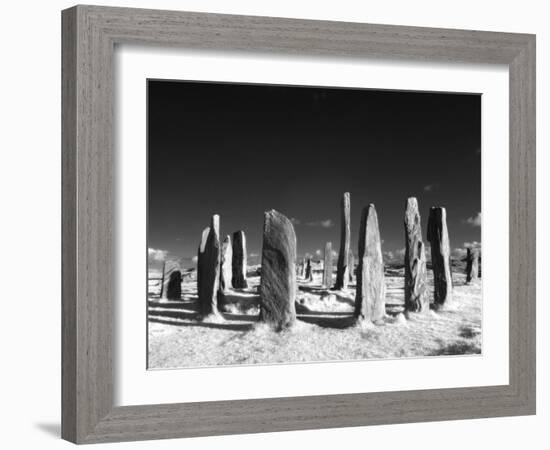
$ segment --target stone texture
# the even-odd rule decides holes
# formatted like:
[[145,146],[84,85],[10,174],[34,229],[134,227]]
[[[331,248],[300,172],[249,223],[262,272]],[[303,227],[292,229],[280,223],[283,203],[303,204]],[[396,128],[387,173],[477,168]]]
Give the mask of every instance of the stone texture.
[[247,278],[246,280],[247,264],[246,237],[244,231],[240,230],[233,233],[233,244],[232,251],[233,249],[232,266],[232,287],[238,289],[243,289],[248,287]]
[[479,272],[479,250],[475,248],[467,248],[467,256],[466,261],[467,259],[466,274],[466,282],[469,283],[473,280],[478,278]]
[[264,212],[264,220],[260,290],[260,320],[266,322],[278,331],[293,325],[296,319],[295,303],[297,292],[296,269],[296,237],[293,225],[287,217],[274,210]]
[[169,300],[181,300],[181,290],[182,276],[180,270],[175,270],[170,273],[168,282],[166,288],[166,298]]
[[405,310],[412,312],[425,312],[429,311],[429,296],[427,284],[427,278],[425,248],[422,240],[421,221],[417,199],[413,197],[407,199],[404,224],[405,232],[405,254],[404,258],[405,278]]
[[324,253],[323,276],[323,286],[327,288],[332,288],[333,273],[332,252],[332,243],[328,241],[325,245]]
[[349,281],[349,265],[350,243],[350,192],[345,192],[341,201],[341,227],[340,246],[337,267],[337,275],[335,289],[346,289]]
[[377,215],[374,204],[369,204],[362,212],[359,234],[357,277],[355,308],[355,316],[360,320],[375,322],[381,322],[385,315],[385,296],[384,269]]
[[221,245],[221,257],[220,280],[220,290],[226,294],[231,286],[232,274],[232,250],[231,237],[227,235]]
[[218,299],[222,300],[222,296],[219,290],[220,269],[221,254],[219,232],[219,215],[213,215],[211,221],[211,225],[203,231],[198,253],[197,270],[197,279],[199,303],[199,312],[204,317],[213,314],[218,314]]
[[434,301],[436,305],[440,306],[452,301],[452,285],[450,257],[450,244],[446,221],[446,210],[442,207],[431,207],[429,215],[427,237],[431,246],[431,250],[432,268],[434,276]]

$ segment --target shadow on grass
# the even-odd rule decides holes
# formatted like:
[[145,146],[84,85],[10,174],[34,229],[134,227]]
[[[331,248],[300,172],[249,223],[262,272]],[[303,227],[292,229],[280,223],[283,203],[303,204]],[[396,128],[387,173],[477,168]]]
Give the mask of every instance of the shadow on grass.
[[314,315],[304,315],[298,314],[297,319],[309,324],[313,324],[323,328],[340,329],[345,329],[356,325],[356,318],[351,313],[346,313],[346,316],[330,317]]
[[457,355],[474,354],[481,354],[481,349],[478,344],[467,342],[454,342],[449,344],[445,344],[440,348],[436,350],[429,354],[429,356]]
[[154,317],[156,318],[149,318],[149,322],[182,327],[182,328],[189,327],[200,327],[204,328],[225,330],[238,331],[248,331],[252,329],[253,325],[252,323],[240,323],[236,324],[230,323],[225,323],[199,322],[201,321],[193,322],[176,322]]

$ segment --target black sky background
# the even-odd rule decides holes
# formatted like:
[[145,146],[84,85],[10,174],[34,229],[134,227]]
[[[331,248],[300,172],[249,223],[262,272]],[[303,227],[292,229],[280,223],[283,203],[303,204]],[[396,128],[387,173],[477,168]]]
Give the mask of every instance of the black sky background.
[[349,89],[148,80],[148,247],[168,251],[171,258],[181,258],[185,266],[190,266],[196,253],[202,229],[208,226],[211,214],[220,214],[221,236],[242,228],[247,236],[251,264],[259,262],[264,211],[274,208],[295,220],[299,256],[322,249],[326,241],[332,241],[335,251],[339,246],[339,205],[343,191],[351,192],[352,249],[357,253],[357,234],[361,209],[370,202],[376,204],[383,246],[388,259],[397,255],[404,245],[403,216],[407,196],[417,196],[420,205],[424,238],[429,208],[434,205],[446,206],[452,248],[462,248],[465,242],[480,241],[480,228],[466,221],[481,211],[481,95],[426,93]]

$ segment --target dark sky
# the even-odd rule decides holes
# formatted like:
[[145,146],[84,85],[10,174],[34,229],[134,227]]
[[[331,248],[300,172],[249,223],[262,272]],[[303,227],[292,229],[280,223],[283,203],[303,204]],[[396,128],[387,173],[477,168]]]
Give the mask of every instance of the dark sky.
[[337,251],[339,246],[339,205],[343,191],[351,192],[352,249],[357,253],[357,234],[361,208],[374,202],[378,213],[383,248],[388,258],[397,257],[404,244],[403,217],[407,196],[417,196],[421,210],[424,239],[430,205],[446,206],[452,248],[463,247],[465,242],[480,241],[480,227],[473,221],[481,210],[481,101],[480,95],[428,93],[374,90],[148,80],[148,248],[165,250],[188,266],[196,253],[202,229],[208,226],[211,214],[220,214],[222,236],[239,229],[246,230],[251,263],[256,263],[261,250],[263,212],[273,208],[295,220],[299,256],[322,249],[329,240]]

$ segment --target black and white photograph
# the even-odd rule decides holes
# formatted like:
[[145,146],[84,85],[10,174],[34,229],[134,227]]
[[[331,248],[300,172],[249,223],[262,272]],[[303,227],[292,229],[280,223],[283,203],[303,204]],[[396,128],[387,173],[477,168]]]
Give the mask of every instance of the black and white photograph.
[[322,86],[301,86],[148,79],[147,92],[147,368],[164,369],[261,364],[284,364],[406,358],[422,358],[482,354],[482,321],[481,94],[470,93],[398,91]]

